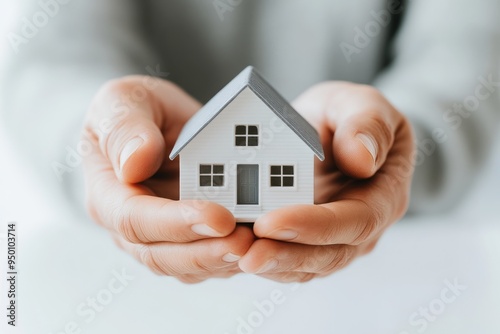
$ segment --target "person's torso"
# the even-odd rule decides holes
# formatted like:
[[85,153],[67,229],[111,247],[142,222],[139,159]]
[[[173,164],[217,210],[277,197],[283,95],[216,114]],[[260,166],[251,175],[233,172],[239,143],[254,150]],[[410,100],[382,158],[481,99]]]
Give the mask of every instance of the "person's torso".
[[194,96],[205,102],[247,65],[253,65],[289,100],[316,83],[328,80],[345,80],[363,83],[370,83],[383,66],[387,55],[387,41],[391,31],[390,27],[399,18],[399,14],[386,16],[393,9],[390,5],[399,1],[375,0],[337,1],[327,0],[302,1],[298,0],[188,0],[143,0],[146,31],[160,58],[162,69],[170,72],[169,79],[179,84]]

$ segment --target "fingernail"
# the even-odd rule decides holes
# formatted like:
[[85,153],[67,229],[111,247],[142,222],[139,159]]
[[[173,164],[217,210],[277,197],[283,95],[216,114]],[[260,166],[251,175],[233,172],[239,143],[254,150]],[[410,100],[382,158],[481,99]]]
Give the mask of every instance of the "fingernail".
[[378,150],[376,141],[369,135],[367,135],[363,133],[358,133],[356,136],[363,144],[365,147],[369,152],[371,154],[374,161],[375,162],[377,158]]
[[273,232],[268,236],[271,238],[281,240],[291,240],[297,238],[298,234],[296,231],[290,230],[281,230]]
[[119,160],[120,170],[122,170],[124,165],[133,153],[143,144],[144,140],[140,137],[136,137],[129,141],[124,147],[121,152]]
[[259,273],[263,273],[268,272],[274,269],[278,266],[278,260],[274,259],[271,259],[263,266],[256,272]]
[[240,260],[241,257],[232,253],[228,253],[224,255],[222,259],[223,261],[229,263],[233,263]]
[[191,226],[192,231],[199,235],[203,236],[214,237],[221,237],[222,235],[218,232],[209,226],[205,224],[195,224]]

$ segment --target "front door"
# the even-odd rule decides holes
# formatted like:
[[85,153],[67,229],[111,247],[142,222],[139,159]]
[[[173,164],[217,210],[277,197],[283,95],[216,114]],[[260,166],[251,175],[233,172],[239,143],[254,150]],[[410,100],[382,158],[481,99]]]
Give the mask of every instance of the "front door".
[[237,165],[237,205],[259,205],[259,165]]

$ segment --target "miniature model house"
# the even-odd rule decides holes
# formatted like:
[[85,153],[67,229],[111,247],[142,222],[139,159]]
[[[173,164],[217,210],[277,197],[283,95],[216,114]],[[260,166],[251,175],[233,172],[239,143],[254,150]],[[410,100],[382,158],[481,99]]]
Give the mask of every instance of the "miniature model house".
[[180,153],[180,198],[206,200],[221,204],[232,212],[238,222],[253,222],[263,214],[280,207],[297,204],[312,204],[314,197],[314,156],[325,159],[317,131],[300,115],[251,67],[247,67],[190,119],[183,129],[170,155],[170,159],[175,159]]

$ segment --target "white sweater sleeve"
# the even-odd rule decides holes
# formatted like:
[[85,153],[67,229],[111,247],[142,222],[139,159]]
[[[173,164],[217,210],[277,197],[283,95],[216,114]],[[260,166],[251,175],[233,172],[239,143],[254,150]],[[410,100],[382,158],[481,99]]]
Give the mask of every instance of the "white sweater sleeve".
[[[106,80],[133,73],[144,73],[147,66],[155,67],[154,61],[141,33],[141,12],[137,1],[127,0],[96,0],[74,1],[47,9],[41,8],[38,1],[23,1],[24,6],[20,13],[22,20],[10,28],[11,50],[1,75],[0,88],[3,94],[0,104],[0,115],[10,137],[32,168],[47,182],[46,190],[58,188],[59,194],[67,198],[83,192],[81,186],[81,160],[73,153],[78,151],[78,141],[84,115],[94,94]],[[43,18],[46,13],[48,20],[43,26]],[[34,25],[30,29],[28,21]]]
[[409,7],[394,46],[394,61],[378,78],[375,84],[399,110],[407,114],[414,126],[417,137],[418,153],[414,162],[416,170],[412,187],[411,212],[438,211],[456,202],[479,172],[487,157],[500,120],[500,21],[498,17],[500,10],[500,0],[420,0],[408,1]]

